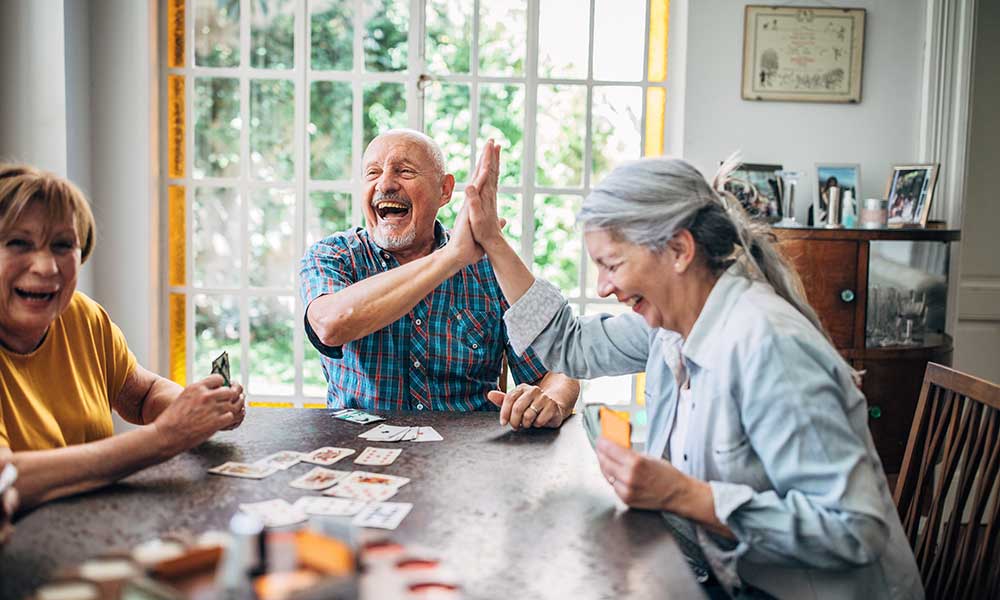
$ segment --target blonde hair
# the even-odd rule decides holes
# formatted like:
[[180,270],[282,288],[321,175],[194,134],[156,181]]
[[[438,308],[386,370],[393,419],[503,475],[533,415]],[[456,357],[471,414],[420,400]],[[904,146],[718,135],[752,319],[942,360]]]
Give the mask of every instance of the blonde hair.
[[45,212],[46,223],[55,223],[64,222],[72,218],[74,223],[81,251],[81,262],[85,262],[93,251],[96,235],[96,228],[93,215],[88,201],[82,191],[70,181],[51,173],[40,170],[28,165],[14,164],[0,164],[0,234],[4,234],[14,227],[32,202],[38,202]]

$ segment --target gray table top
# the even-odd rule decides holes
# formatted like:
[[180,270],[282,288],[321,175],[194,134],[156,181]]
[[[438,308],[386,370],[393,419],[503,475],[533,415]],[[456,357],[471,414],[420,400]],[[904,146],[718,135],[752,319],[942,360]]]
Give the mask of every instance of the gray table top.
[[378,471],[412,478],[391,501],[412,502],[415,507],[391,537],[405,544],[414,544],[434,550],[450,568],[461,575],[467,598],[697,598],[703,596],[671,535],[664,528],[657,513],[626,509],[603,479],[578,417],[571,418],[560,430],[513,431],[500,427],[496,413],[401,413],[385,415],[392,425],[432,425],[445,439],[438,443],[369,443],[356,435],[373,427],[333,419],[329,410],[295,409],[252,409],[244,425],[236,431],[219,433],[202,446],[99,491],[46,504],[20,520],[12,542],[0,554],[0,598],[21,598],[49,579],[59,569],[178,530],[193,532],[224,528],[240,503],[283,498],[293,503],[299,496],[317,494],[288,487],[288,483],[314,466],[301,464],[260,481],[210,475],[206,470],[227,460],[252,462],[278,450],[308,451],[325,445],[362,449],[368,445],[403,449],[395,464],[383,467],[356,467],[348,457],[330,468]]

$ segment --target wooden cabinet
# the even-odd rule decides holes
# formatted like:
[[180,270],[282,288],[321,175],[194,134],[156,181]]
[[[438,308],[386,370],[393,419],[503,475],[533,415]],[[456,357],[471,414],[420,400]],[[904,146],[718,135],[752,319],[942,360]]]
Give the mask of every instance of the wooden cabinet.
[[872,242],[891,241],[911,242],[916,241],[947,242],[957,241],[961,234],[956,230],[865,230],[850,229],[774,228],[780,249],[799,272],[808,298],[841,354],[857,369],[865,372],[862,388],[868,400],[870,430],[886,471],[890,475],[899,472],[927,361],[951,365],[953,347],[951,337],[942,333],[929,334],[916,346],[869,347],[866,343],[866,321],[868,312],[869,276]]

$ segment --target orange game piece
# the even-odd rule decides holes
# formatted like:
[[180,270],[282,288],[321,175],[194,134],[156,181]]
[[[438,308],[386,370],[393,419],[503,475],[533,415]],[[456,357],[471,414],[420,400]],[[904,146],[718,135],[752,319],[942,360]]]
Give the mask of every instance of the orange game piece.
[[601,436],[606,438],[623,448],[631,448],[631,425],[627,418],[622,417],[617,411],[601,406],[599,412],[599,418],[601,426]]

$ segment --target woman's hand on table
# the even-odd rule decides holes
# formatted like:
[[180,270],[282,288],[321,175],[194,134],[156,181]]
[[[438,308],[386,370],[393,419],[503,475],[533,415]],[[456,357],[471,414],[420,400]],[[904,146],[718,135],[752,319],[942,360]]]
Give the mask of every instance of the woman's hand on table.
[[558,428],[565,418],[562,407],[539,386],[522,383],[506,393],[499,391],[491,391],[486,395],[492,403],[500,407],[500,421],[502,425],[510,424],[513,429],[536,427]]
[[177,454],[193,447],[208,439],[216,431],[235,428],[242,422],[245,415],[245,402],[242,385],[234,383],[231,387],[224,387],[221,375],[211,375],[186,387],[157,418],[153,425],[163,438],[165,446],[171,454]]

